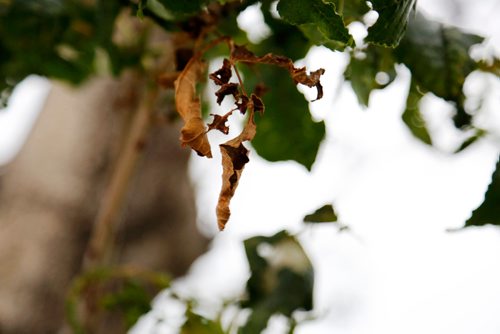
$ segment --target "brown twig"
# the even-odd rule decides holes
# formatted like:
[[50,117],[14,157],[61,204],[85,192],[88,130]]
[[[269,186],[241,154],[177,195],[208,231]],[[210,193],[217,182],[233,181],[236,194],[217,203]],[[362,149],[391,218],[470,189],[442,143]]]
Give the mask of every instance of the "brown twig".
[[145,88],[137,110],[133,118],[127,134],[125,141],[111,177],[110,183],[105,191],[103,200],[95,221],[87,248],[84,255],[83,270],[85,272],[106,264],[109,259],[113,243],[115,227],[125,197],[129,182],[142,151],[142,147],[151,125],[151,116],[158,92],[158,86],[154,84]]

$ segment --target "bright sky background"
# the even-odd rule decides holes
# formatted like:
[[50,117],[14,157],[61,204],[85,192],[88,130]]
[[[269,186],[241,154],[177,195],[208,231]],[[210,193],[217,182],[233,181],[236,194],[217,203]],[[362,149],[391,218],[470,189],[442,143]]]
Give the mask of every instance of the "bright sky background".
[[[423,107],[438,149],[430,149],[413,138],[400,119],[409,83],[409,72],[403,67],[398,68],[398,79],[385,90],[372,93],[370,105],[365,111],[360,107],[349,85],[339,79],[347,63],[346,55],[315,47],[304,62],[310,69],[326,68],[324,79],[325,97],[311,105],[314,119],[326,121],[327,135],[311,173],[294,162],[267,163],[252,151],[231,206],[232,217],[224,233],[216,233],[215,208],[220,186],[220,155],[211,160],[192,157],[191,172],[196,187],[200,229],[215,237],[211,250],[194,264],[190,274],[175,286],[182,294],[199,298],[211,306],[241,294],[249,274],[241,241],[249,236],[272,234],[284,228],[297,233],[316,269],[315,310],[318,320],[301,325],[296,333],[379,334],[443,334],[499,334],[500,327],[500,229],[491,227],[473,228],[450,233],[445,230],[461,227],[474,208],[481,202],[500,150],[499,138],[484,140],[458,155],[447,154],[457,145],[460,135],[451,125],[448,106],[431,97],[425,99]],[[461,15],[450,5],[458,1],[418,0],[418,6],[433,17],[489,37],[487,44],[479,53],[493,50],[500,57],[500,2],[495,0],[461,1],[464,10]],[[20,115],[31,111],[25,96],[12,101],[9,113],[0,114],[0,164],[11,156],[30,127],[30,117]],[[500,135],[500,118],[491,115],[500,107],[500,80],[488,76],[472,75],[466,83],[465,92],[473,102],[484,91],[489,96],[484,103],[485,115],[479,119],[480,124],[493,129]],[[342,222],[353,231],[340,233],[333,225],[305,227],[301,221],[304,215],[327,203],[333,203]],[[131,333],[171,333],[167,326],[154,328],[155,316],[173,316],[180,310],[160,294],[151,314],[143,318]],[[29,91],[31,102],[41,100],[48,90],[46,82],[35,78]],[[279,333],[282,323],[277,319],[267,333]],[[222,142],[226,138],[213,134],[212,140]],[[351,29],[362,37],[362,31],[356,26]],[[310,101],[314,93],[306,92]]]

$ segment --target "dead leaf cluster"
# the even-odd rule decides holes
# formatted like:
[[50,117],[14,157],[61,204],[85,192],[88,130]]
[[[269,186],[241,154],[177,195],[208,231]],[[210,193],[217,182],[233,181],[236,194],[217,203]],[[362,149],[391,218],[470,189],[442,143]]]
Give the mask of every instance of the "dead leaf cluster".
[[[215,93],[219,106],[226,96],[233,96],[235,107],[224,115],[211,114],[213,118],[212,122],[206,126],[202,118],[200,100],[196,92],[196,83],[201,81],[206,67],[201,58],[202,52],[196,54],[192,57],[174,82],[175,89],[176,107],[178,112],[184,121],[180,139],[183,146],[189,146],[201,156],[212,157],[211,149],[206,132],[215,129],[227,135],[229,131],[227,121],[236,109],[242,114],[248,113],[245,125],[241,133],[234,138],[220,145],[223,171],[222,176],[222,186],[216,210],[219,230],[223,230],[230,216],[229,205],[238,185],[245,164],[249,162],[248,151],[243,142],[252,140],[256,134],[255,113],[263,114],[265,109],[261,96],[267,89],[262,85],[257,85],[254,92],[250,96],[246,93],[235,65],[237,63],[265,64],[278,66],[287,69],[295,83],[317,88],[317,100],[323,96],[323,91],[320,81],[320,76],[325,72],[323,68],[308,74],[305,68],[295,68],[291,59],[269,53],[261,57],[255,55],[245,47],[236,45],[229,38],[222,38],[218,40],[228,42],[230,50],[230,58],[223,60],[222,67],[209,75],[210,79],[220,87]],[[158,81],[167,87],[173,78],[165,76]],[[230,82],[234,70],[237,75],[238,83]],[[210,43],[214,47],[218,41]]]

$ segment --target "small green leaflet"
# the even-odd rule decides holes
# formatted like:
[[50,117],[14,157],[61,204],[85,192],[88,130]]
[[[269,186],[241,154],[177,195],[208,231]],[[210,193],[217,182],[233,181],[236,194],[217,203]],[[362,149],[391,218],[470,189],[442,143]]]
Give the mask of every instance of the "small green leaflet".
[[278,11],[283,19],[287,22],[294,25],[301,26],[306,25],[309,37],[315,35],[311,29],[315,28],[320,32],[323,38],[317,37],[315,39],[323,39],[322,43],[328,41],[338,43],[339,46],[354,46],[354,41],[344,24],[342,17],[336,11],[335,4],[331,2],[326,3],[321,0],[280,0],[277,7]]
[[426,144],[432,145],[432,140],[429,133],[427,129],[425,120],[422,115],[419,108],[420,100],[423,95],[418,89],[414,81],[412,80],[408,94],[406,105],[406,108],[402,116],[402,120],[407,126],[413,135],[419,139]]
[[500,155],[496,165],[496,168],[492,176],[492,180],[485,194],[485,198],[482,204],[476,209],[472,212],[472,216],[465,222],[465,227],[474,226],[480,226],[484,225],[489,224],[500,226]]
[[338,221],[337,220],[337,216],[332,205],[331,204],[327,204],[316,210],[314,213],[306,215],[303,220],[305,221],[303,222],[313,223],[334,222]]
[[415,0],[371,0],[374,10],[378,12],[379,16],[375,24],[368,29],[368,35],[365,41],[388,47],[396,47],[399,43],[405,32],[410,13],[415,4]]
[[465,112],[464,105],[465,96],[462,90],[467,75],[477,68],[477,64],[469,55],[470,46],[482,42],[483,38],[476,35],[464,33],[454,27],[447,27],[437,22],[426,19],[421,13],[417,13],[410,21],[407,31],[395,53],[397,60],[407,66],[412,74],[412,79],[423,93],[429,92],[450,102],[455,106],[457,113],[454,119],[455,125],[459,128],[470,125],[470,115]]
[[247,282],[247,291],[248,299],[241,306],[251,308],[252,312],[246,323],[240,330],[239,334],[248,334],[261,333],[266,327],[271,316],[278,313],[290,318],[295,310],[311,310],[313,305],[313,297],[314,275],[312,264],[297,239],[284,230],[270,237],[258,236],[245,240],[244,244],[247,257],[252,275]]

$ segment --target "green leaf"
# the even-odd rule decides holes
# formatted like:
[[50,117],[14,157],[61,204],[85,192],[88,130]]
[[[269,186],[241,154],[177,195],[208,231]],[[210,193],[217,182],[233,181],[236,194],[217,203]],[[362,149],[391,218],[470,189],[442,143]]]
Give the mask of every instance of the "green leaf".
[[314,213],[306,215],[303,220],[304,220],[304,222],[316,223],[329,222],[336,222],[337,220],[338,219],[333,207],[331,204],[328,204],[323,206],[315,211]]
[[426,126],[426,123],[420,111],[419,105],[421,99],[423,95],[418,90],[415,83],[412,80],[410,87],[408,95],[406,104],[406,108],[402,116],[402,120],[407,126],[413,135],[428,145],[432,145],[432,140]]
[[[314,122],[311,117],[308,104],[303,95],[297,89],[286,70],[269,65],[253,66],[240,65],[240,69],[244,75],[244,86],[248,92],[252,92],[255,86],[260,83],[264,84],[267,90],[262,98],[264,102],[266,110],[263,116],[256,116],[257,130],[256,136],[252,141],[252,145],[262,157],[270,161],[294,160],[310,169],[315,160],[321,142],[325,133],[325,127],[323,122]],[[270,52],[276,55],[285,55],[293,60],[304,58],[310,47],[310,43],[300,32],[297,27],[285,23],[272,17],[264,5],[271,6],[266,2],[263,6],[263,11],[266,23],[272,30],[272,35],[257,45],[249,45],[249,49],[257,55],[262,55]]]
[[497,162],[496,168],[492,176],[492,180],[485,194],[485,198],[482,204],[476,209],[472,213],[471,217],[465,222],[465,227],[472,226],[482,226],[487,224],[500,225],[500,156]]
[[247,257],[252,274],[247,283],[248,300],[242,306],[252,308],[252,312],[246,324],[240,329],[240,333],[260,333],[265,328],[270,317],[277,313],[290,317],[294,311],[299,309],[312,310],[312,302],[314,278],[314,274],[312,266],[302,247],[296,239],[284,230],[270,237],[258,236],[245,240],[244,244]]
[[181,329],[180,334],[224,334],[223,330],[220,323],[211,320],[194,313],[189,307],[186,313],[187,320],[183,325]]
[[[275,67],[267,66],[260,72],[260,76],[267,87],[267,91],[263,97],[266,111],[263,116],[256,118],[258,132],[252,142],[253,146],[262,157],[270,161],[293,160],[303,165],[310,170],[315,160],[321,142],[325,134],[325,126],[323,122],[314,122],[310,114],[308,104],[304,97],[298,90],[286,71]],[[249,74],[256,77],[256,74]]]
[[[355,53],[351,53],[351,57],[350,62],[344,74],[346,79],[351,81],[351,84],[360,104],[368,107],[370,94],[373,89],[380,89],[385,87],[393,81],[396,75],[394,67],[394,61],[391,49],[370,45],[365,51],[364,58],[360,59]],[[385,73],[388,77],[387,82],[381,83],[377,81],[377,73]]]
[[464,33],[457,28],[447,27],[439,23],[426,19],[422,14],[418,13],[410,22],[407,32],[395,52],[398,60],[406,65],[410,70],[414,81],[423,93],[430,92],[452,103],[456,107],[457,113],[454,119],[456,127],[463,127],[470,124],[470,115],[465,112],[464,105],[465,97],[462,90],[465,79],[469,73],[476,69],[477,65],[469,55],[469,50],[472,45],[482,42],[483,38],[476,35]]
[[368,35],[365,41],[388,47],[396,47],[404,34],[410,13],[415,4],[415,0],[371,0],[374,10],[378,12],[379,16],[374,25],[368,28]]
[[[344,24],[342,17],[336,12],[334,3],[330,2],[326,3],[321,0],[280,0],[277,8],[282,18],[289,23],[294,25],[301,26],[306,25],[306,31],[310,37],[320,35],[312,40],[313,43],[323,43],[327,41],[335,42],[343,47],[354,45],[354,41]],[[316,26],[319,34],[310,31]]]
[[347,1],[341,0],[325,0],[324,2],[334,3],[338,13],[342,16],[344,23],[346,26],[354,21],[362,21],[363,15],[367,13],[370,9],[365,0],[351,0]]

